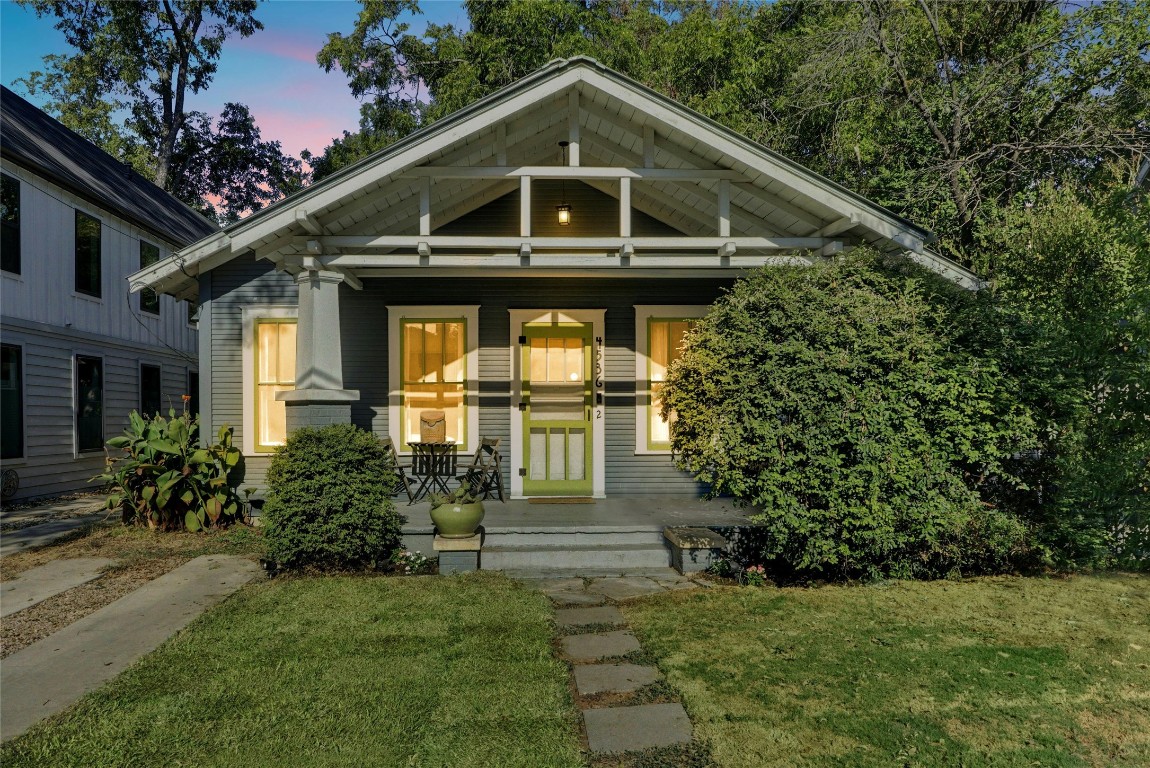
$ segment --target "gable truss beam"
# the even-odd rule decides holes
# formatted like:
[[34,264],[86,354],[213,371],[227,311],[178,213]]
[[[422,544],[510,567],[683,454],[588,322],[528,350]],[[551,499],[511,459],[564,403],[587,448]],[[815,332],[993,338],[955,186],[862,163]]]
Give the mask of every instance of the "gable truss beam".
[[721,169],[661,168],[628,167],[560,166],[417,166],[400,175],[406,178],[417,178],[425,176],[440,178],[497,178],[530,176],[534,178],[579,180],[591,178],[604,179],[616,179],[625,178],[655,180],[742,180],[743,176],[734,171]]
[[[785,251],[824,248],[830,241],[823,238],[799,237],[777,238],[753,237],[630,237],[528,237],[532,249],[598,249],[617,250],[630,243],[636,250],[662,250],[666,251],[716,249],[732,244],[739,249]],[[461,249],[519,249],[525,237],[452,235],[421,236],[417,235],[366,235],[362,236],[324,236],[315,240],[308,238],[296,238],[297,242],[306,248],[313,242],[324,249],[325,254],[329,249],[417,248],[425,243],[432,248]]]

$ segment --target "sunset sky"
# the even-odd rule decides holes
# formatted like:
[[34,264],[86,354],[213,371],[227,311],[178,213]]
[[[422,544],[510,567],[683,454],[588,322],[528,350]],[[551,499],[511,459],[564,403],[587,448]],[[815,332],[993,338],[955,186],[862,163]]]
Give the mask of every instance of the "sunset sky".
[[[245,39],[231,38],[225,43],[218,71],[210,87],[192,98],[190,108],[218,115],[226,101],[236,101],[249,105],[264,138],[280,140],[286,153],[297,156],[304,147],[319,154],[333,137],[358,129],[358,103],[350,94],[344,75],[337,71],[326,73],[315,63],[315,55],[331,32],[350,33],[361,5],[347,0],[273,0],[261,4],[255,15],[266,28]],[[25,90],[13,82],[34,70],[42,69],[42,56],[52,53],[66,53],[70,50],[50,18],[38,19],[34,13],[7,0],[0,0],[0,81],[25,97]],[[445,0],[421,1],[423,15],[410,20],[412,32],[421,32],[428,22],[467,28],[467,15],[460,2]]]

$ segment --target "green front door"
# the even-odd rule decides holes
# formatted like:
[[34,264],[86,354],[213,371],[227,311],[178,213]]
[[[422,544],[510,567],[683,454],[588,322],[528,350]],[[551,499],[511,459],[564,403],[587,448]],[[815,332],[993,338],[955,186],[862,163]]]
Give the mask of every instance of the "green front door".
[[590,496],[592,492],[592,381],[592,324],[563,323],[559,324],[524,324],[521,348],[523,380],[522,389],[524,407],[524,463],[526,471],[523,488],[524,495]]

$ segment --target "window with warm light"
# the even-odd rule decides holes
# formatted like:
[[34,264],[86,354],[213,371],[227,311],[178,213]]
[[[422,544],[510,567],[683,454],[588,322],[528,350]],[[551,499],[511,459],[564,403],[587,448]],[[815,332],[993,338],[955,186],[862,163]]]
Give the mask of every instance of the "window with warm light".
[[445,415],[447,440],[467,447],[467,395],[468,375],[466,354],[468,331],[466,318],[404,318],[400,319],[401,441],[403,446],[420,439],[420,413],[429,410],[443,411]]
[[255,451],[260,452],[270,452],[285,443],[287,434],[285,402],[276,400],[276,393],[294,389],[296,369],[296,320],[292,318],[260,318],[256,320],[255,411]]
[[687,318],[677,319],[661,318],[649,318],[648,323],[648,389],[650,396],[648,411],[648,447],[652,449],[670,449],[671,429],[676,417],[674,411],[663,417],[662,392],[670,366],[680,357],[684,338],[698,320]]

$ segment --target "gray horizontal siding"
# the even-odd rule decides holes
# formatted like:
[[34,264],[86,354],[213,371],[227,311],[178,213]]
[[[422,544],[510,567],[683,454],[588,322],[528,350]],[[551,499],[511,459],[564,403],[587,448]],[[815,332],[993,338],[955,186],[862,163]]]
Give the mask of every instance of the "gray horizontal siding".
[[4,468],[18,471],[21,486],[14,500],[94,488],[87,482],[104,468],[104,454],[100,452],[78,456],[74,455],[75,433],[73,362],[76,353],[103,358],[104,390],[104,438],[108,439],[120,433],[127,424],[129,413],[139,407],[139,367],[142,362],[162,366],[162,402],[175,404],[178,411],[188,368],[195,369],[195,363],[184,357],[155,349],[137,350],[126,344],[99,344],[86,335],[44,329],[5,319],[3,342],[21,347],[23,358],[24,458],[3,461]]
[[[341,323],[344,387],[360,391],[360,400],[351,405],[352,422],[383,437],[388,433],[388,370],[387,305],[479,304],[479,428],[482,436],[502,438],[504,446],[511,446],[509,410],[511,402],[509,308],[606,309],[605,378],[606,491],[609,495],[698,494],[699,488],[692,478],[675,469],[668,455],[635,455],[634,304],[708,304],[731,282],[718,279],[666,279],[660,280],[551,278],[447,279],[430,276],[426,278],[365,279],[362,292],[341,285]],[[212,272],[212,430],[227,422],[235,428],[238,443],[245,427],[242,411],[241,308],[245,306],[295,304],[298,293],[289,276],[272,271],[270,266],[239,259]],[[243,483],[261,486],[269,459],[247,456]]]

